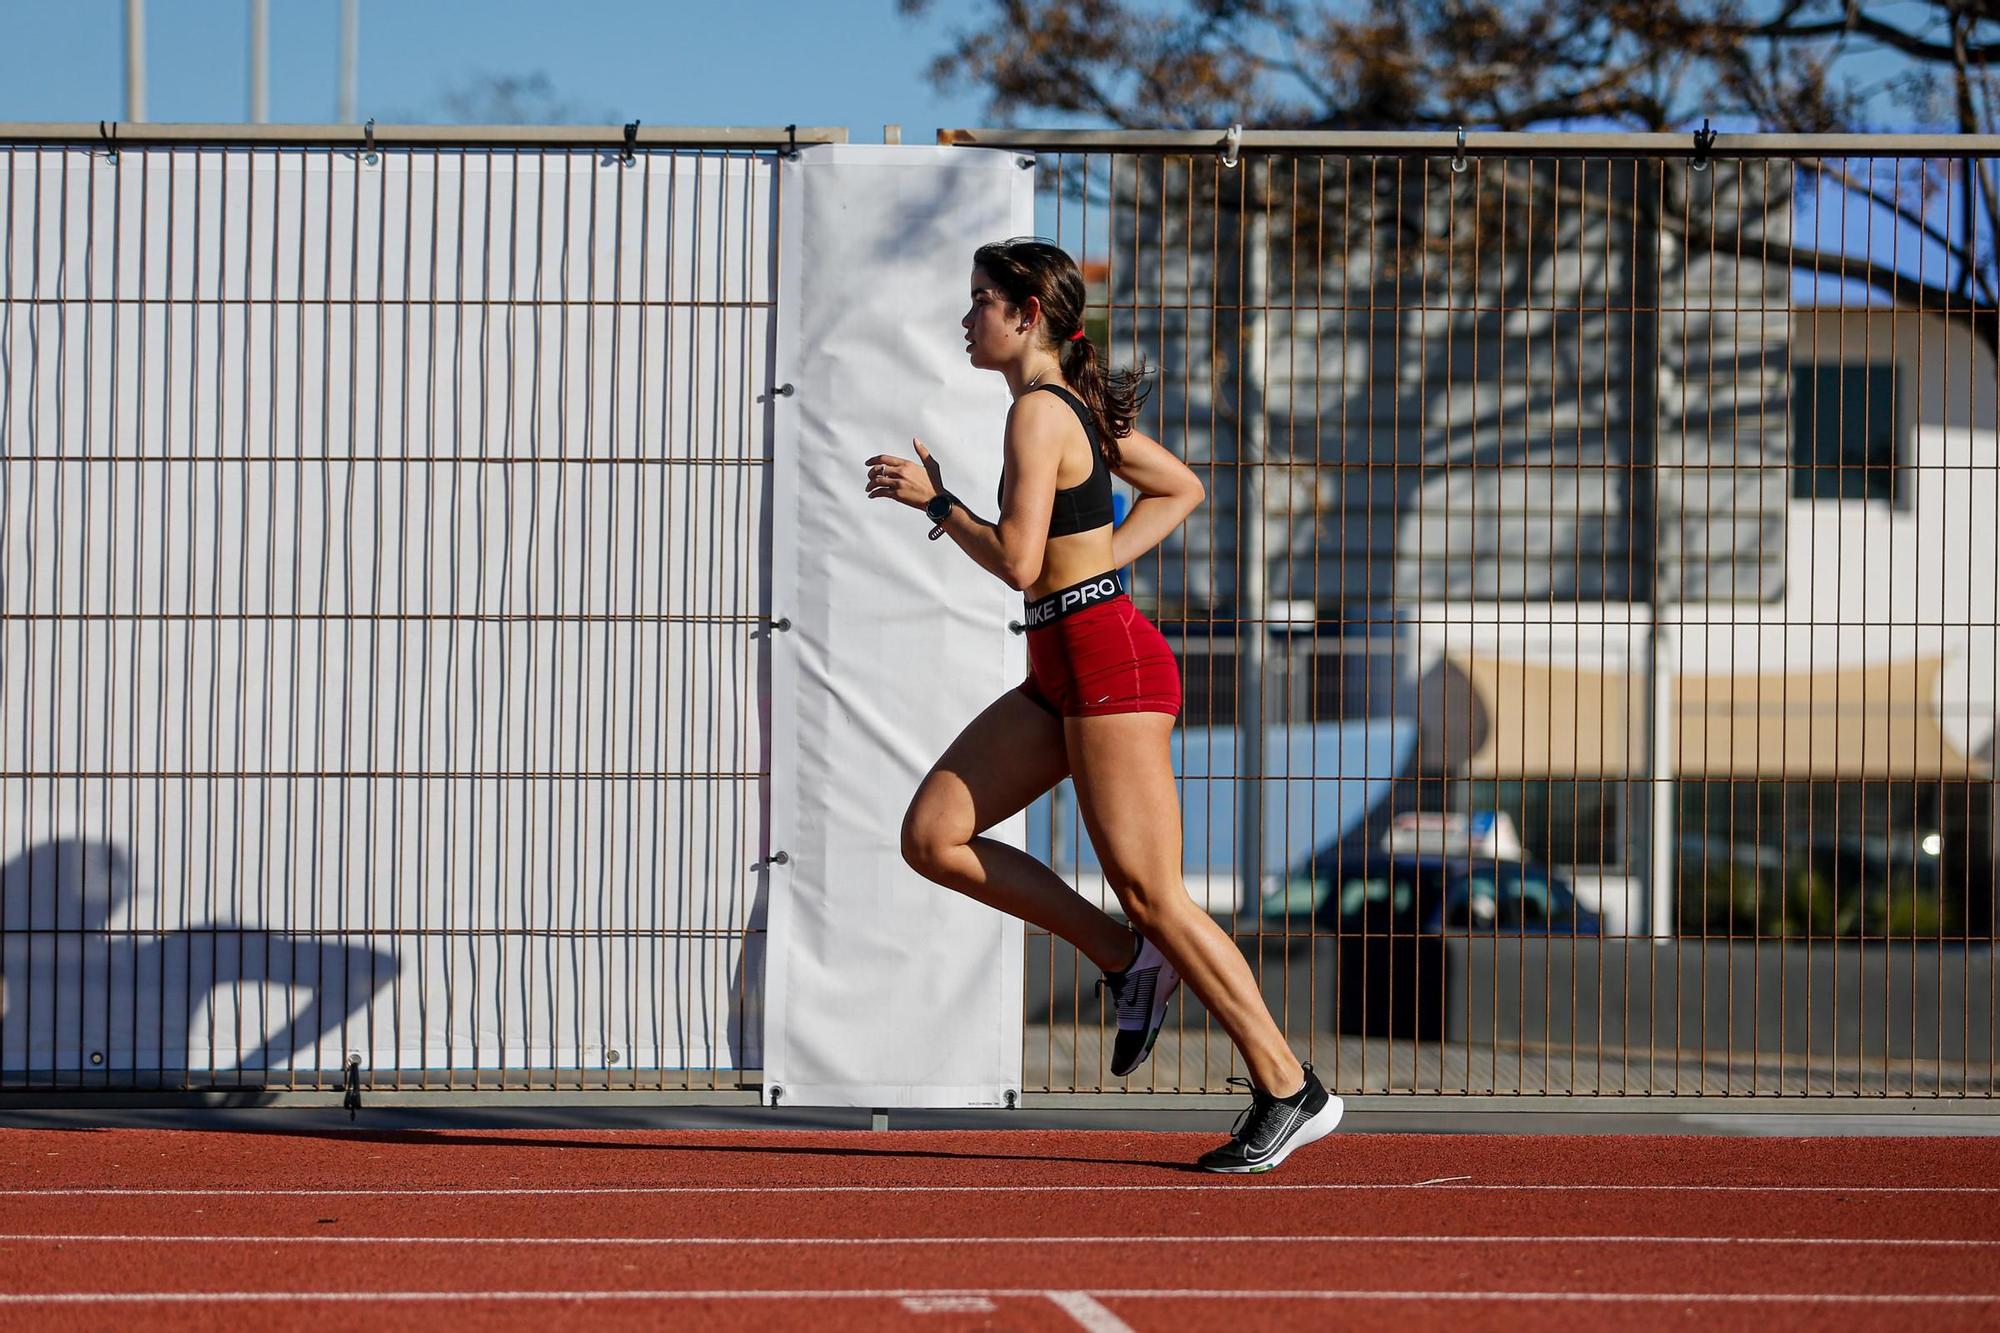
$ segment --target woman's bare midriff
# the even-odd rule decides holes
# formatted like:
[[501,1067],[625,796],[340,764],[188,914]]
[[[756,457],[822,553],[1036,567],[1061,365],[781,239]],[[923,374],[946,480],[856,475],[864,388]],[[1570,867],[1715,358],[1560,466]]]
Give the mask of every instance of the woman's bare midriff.
[[1024,594],[1030,602],[1056,590],[1096,577],[1112,569],[1112,526],[1108,524],[1092,530],[1048,539],[1045,545],[1041,576]]

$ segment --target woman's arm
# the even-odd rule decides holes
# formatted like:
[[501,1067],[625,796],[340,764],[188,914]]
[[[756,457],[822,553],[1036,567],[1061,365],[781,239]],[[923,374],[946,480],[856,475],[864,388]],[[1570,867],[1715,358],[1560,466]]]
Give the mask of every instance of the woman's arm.
[[1122,569],[1150,551],[1179,526],[1205,498],[1205,489],[1195,473],[1157,441],[1135,431],[1119,440],[1121,460],[1114,472],[1142,493],[1123,521],[1112,533],[1113,566]]
[[[969,557],[1013,589],[1026,589],[1040,577],[1063,445],[1057,427],[1070,414],[1051,394],[1030,394],[1017,401],[1010,410],[1006,430],[1002,514],[996,523],[979,518],[961,503],[953,507],[942,528]],[[868,460],[870,498],[890,498],[920,510],[942,487],[941,471],[920,441],[912,441],[919,458],[913,461],[882,454]]]

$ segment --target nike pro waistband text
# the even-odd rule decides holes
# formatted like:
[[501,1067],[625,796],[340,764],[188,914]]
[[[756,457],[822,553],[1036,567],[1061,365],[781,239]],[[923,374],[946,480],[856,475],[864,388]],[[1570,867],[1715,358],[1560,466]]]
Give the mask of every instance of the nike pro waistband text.
[[1122,585],[1115,573],[1106,574],[1060,589],[1025,605],[1024,624],[1029,630],[1045,626],[1087,607],[1113,599],[1124,592]]

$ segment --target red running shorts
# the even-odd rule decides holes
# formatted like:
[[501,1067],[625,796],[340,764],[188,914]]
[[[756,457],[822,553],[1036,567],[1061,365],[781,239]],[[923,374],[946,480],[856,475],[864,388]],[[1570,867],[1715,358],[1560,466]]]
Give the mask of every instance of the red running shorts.
[[1117,585],[1114,577],[1107,576],[1050,594],[1027,607],[1029,673],[1019,690],[1044,710],[1059,717],[1083,717],[1136,712],[1160,712],[1178,717],[1184,701],[1179,666],[1164,636]]

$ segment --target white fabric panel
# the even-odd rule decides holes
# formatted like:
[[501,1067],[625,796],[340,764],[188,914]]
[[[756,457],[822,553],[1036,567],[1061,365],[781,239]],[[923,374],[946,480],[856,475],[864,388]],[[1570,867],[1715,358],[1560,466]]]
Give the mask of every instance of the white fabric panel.
[[[790,858],[772,870],[765,1045],[766,1096],[787,1105],[1000,1106],[1020,1086],[1021,938],[1019,922],[922,880],[899,857],[900,816],[921,775],[967,720],[1024,676],[1025,646],[1005,628],[1020,600],[944,540],[929,543],[920,513],[865,497],[862,459],[881,451],[911,456],[910,437],[921,437],[943,465],[947,485],[988,515],[999,476],[1007,393],[1000,378],[967,365],[958,323],[967,306],[972,252],[978,244],[1032,230],[1033,175],[1013,154],[929,147],[812,147],[781,169],[780,308],[776,378],[796,388],[776,409],[774,612],[793,623],[773,640],[772,847]],[[1026,821],[1017,816],[991,835],[1019,844]]]
[[0,842],[0,1070],[335,1069],[354,1050],[375,1070],[452,1067],[606,1069],[757,1066],[764,767],[763,684],[769,365],[775,292],[775,157],[642,152],[392,152],[365,166],[351,152],[132,148],[118,156],[55,147],[0,153]]

